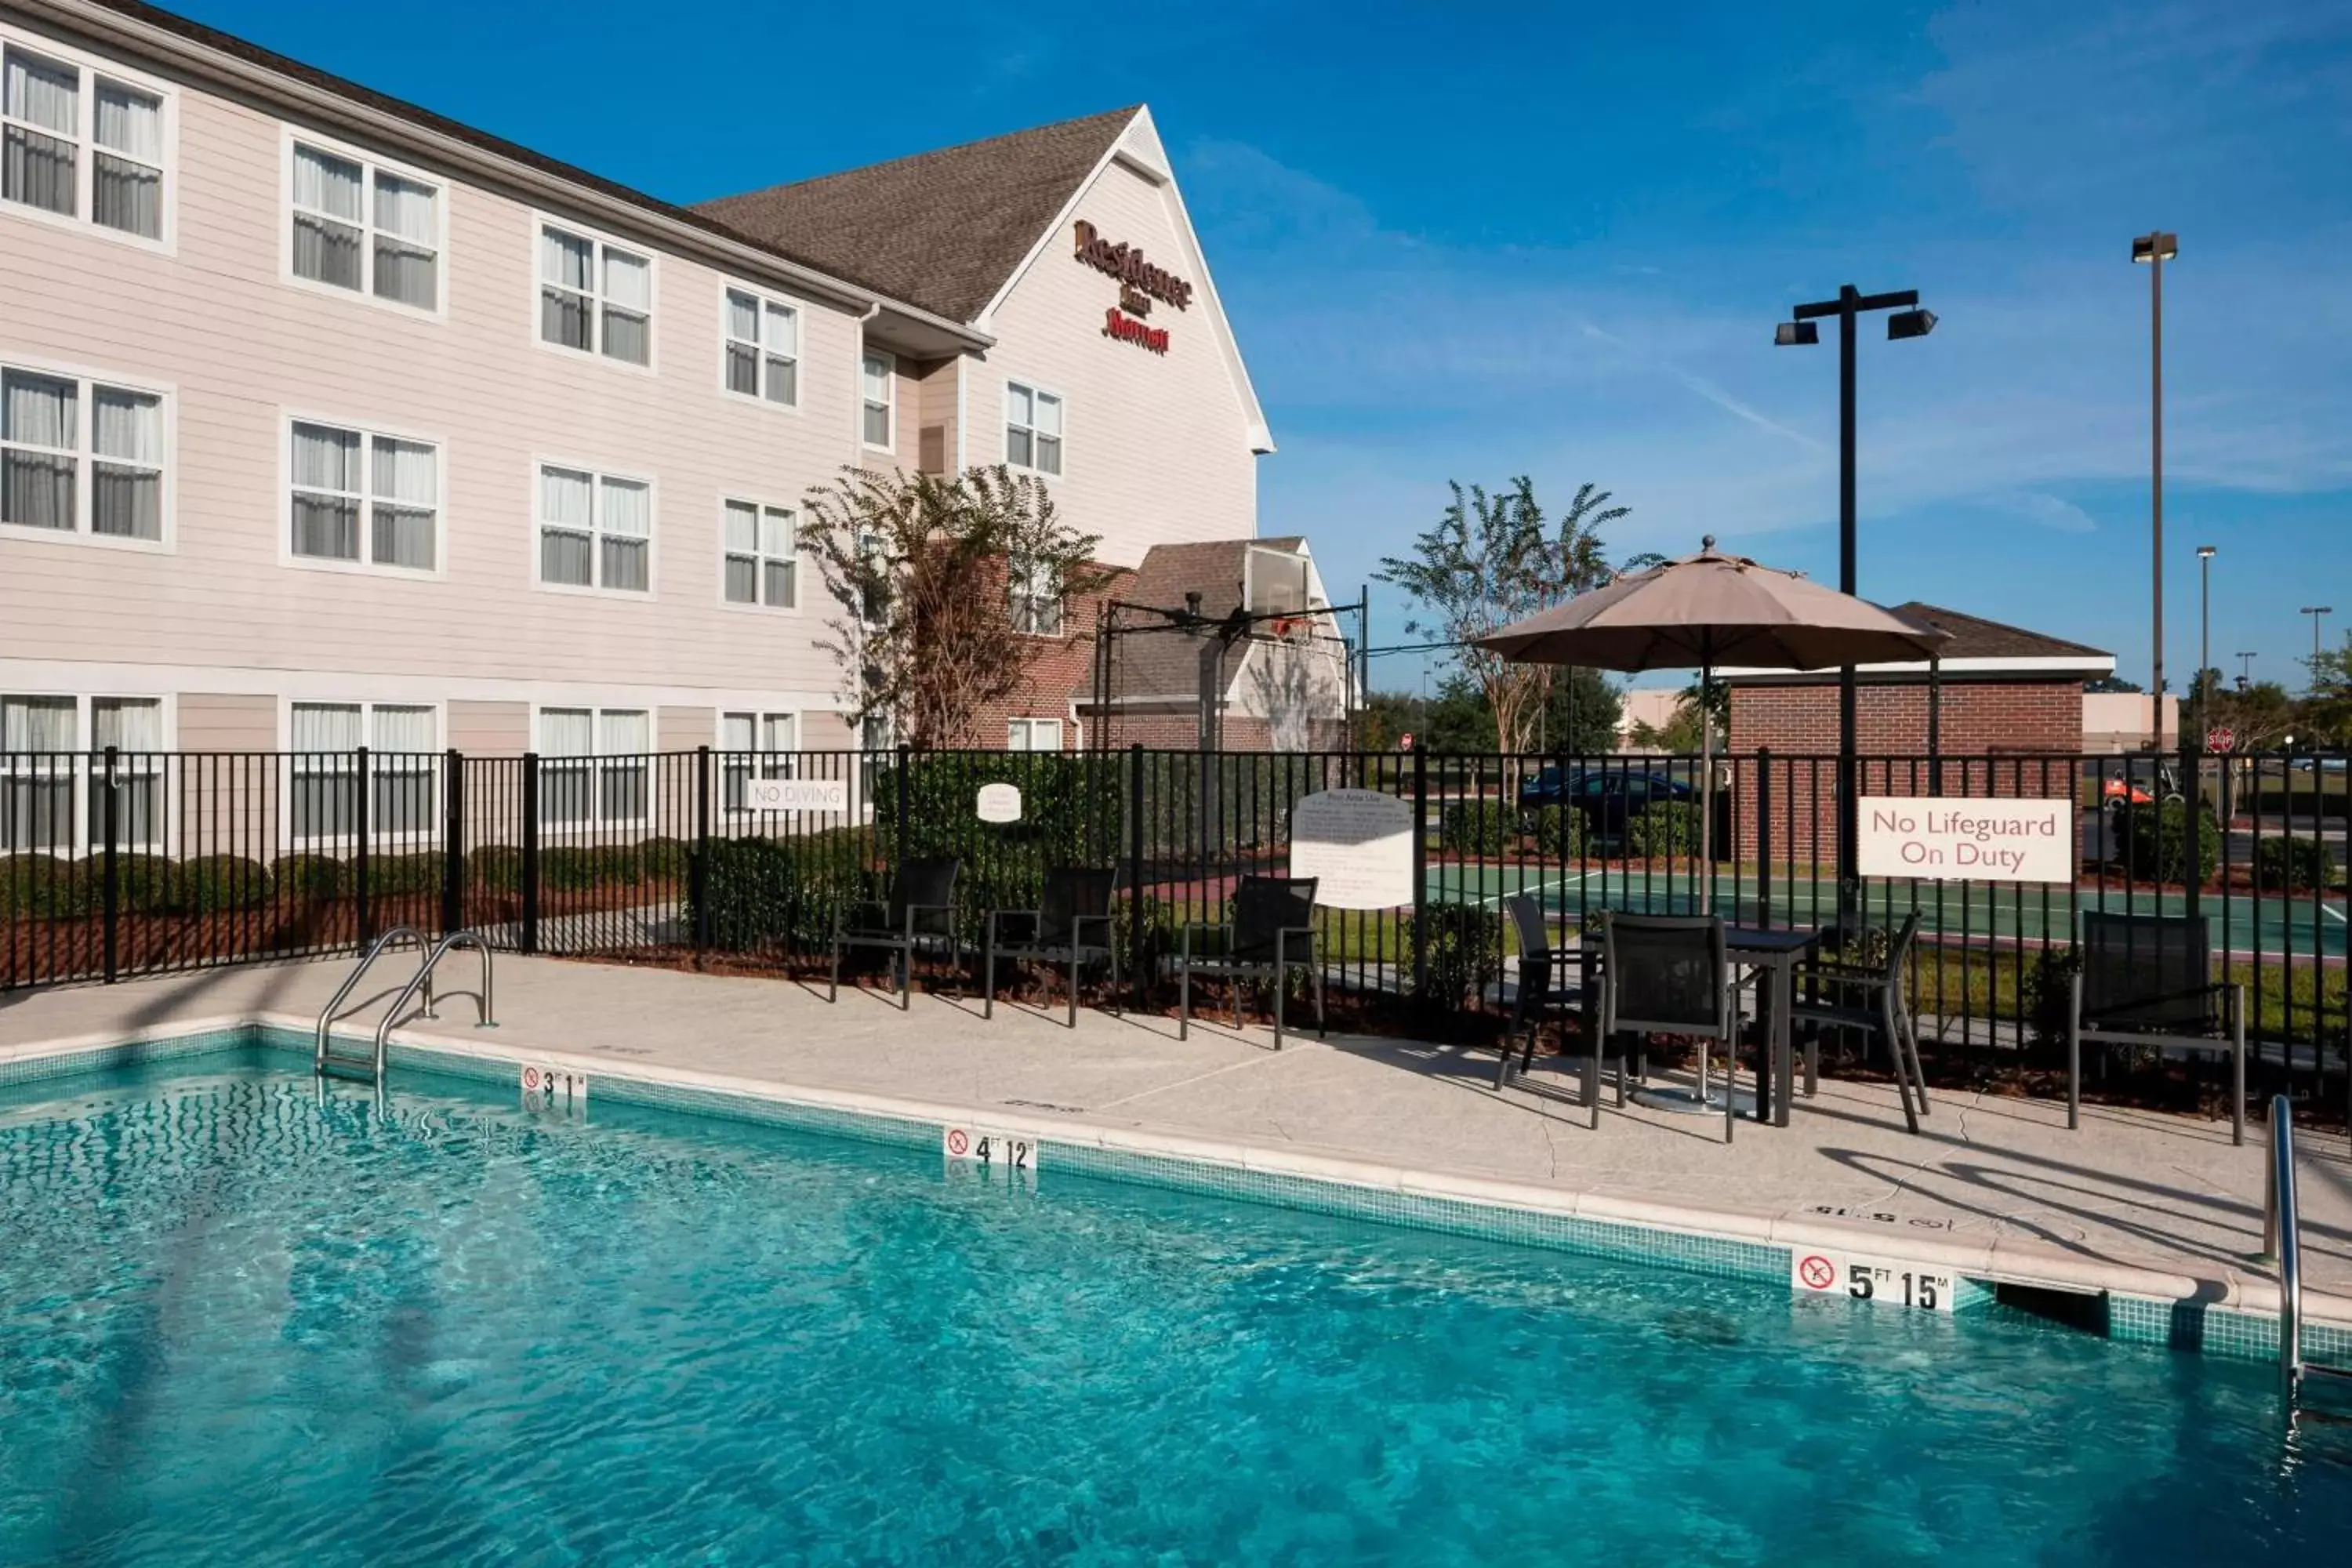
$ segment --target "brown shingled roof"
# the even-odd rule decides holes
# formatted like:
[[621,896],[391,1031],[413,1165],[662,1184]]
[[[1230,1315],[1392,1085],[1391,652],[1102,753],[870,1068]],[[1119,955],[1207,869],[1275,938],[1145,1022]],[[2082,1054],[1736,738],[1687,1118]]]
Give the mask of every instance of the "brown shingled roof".
[[711,220],[832,271],[859,279],[954,321],[970,322],[979,315],[1139,110],[1130,107],[699,204],[694,210]]
[[[1188,592],[1201,594],[1201,615],[1211,623],[1221,620],[1241,604],[1246,551],[1255,546],[1295,552],[1306,542],[1301,536],[1275,537],[1152,545],[1132,582],[1119,595],[1126,603],[1171,610],[1184,609]],[[1192,698],[1198,692],[1201,639],[1178,631],[1150,629],[1116,638],[1110,695],[1115,698]],[[1073,695],[1084,701],[1093,698],[1091,671],[1073,687]],[[1239,676],[1242,659],[1238,651],[1226,661],[1228,685]],[[1123,624],[1131,626],[1157,625],[1149,616],[1129,616]]]
[[1953,640],[1941,650],[1941,658],[1948,663],[1955,659],[2001,658],[2059,658],[2078,655],[2098,658],[2112,657],[2105,650],[1914,600],[1890,608],[1892,614],[1917,625],[1924,625],[1950,633]]

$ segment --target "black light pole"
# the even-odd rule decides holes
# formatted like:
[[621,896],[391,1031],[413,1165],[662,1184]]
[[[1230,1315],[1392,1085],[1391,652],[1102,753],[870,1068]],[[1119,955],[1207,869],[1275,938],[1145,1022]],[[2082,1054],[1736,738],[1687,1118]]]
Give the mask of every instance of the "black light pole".
[[2251,686],[2251,660],[2257,656],[2255,652],[2241,650],[2231,655],[2242,659],[2242,672],[2237,680],[2238,689],[2242,692],[2248,690]]
[[2313,653],[2311,664],[2311,680],[2310,690],[2316,692],[2319,677],[2319,660],[2322,654],[2321,618],[2334,612],[2331,605],[2305,605],[2298,612],[2311,616],[2313,628]]
[[2132,240],[2132,261],[2151,267],[2151,463],[2152,611],[2151,731],[2155,753],[2164,752],[2163,693],[2163,563],[2161,281],[2163,263],[2178,258],[2178,236],[2158,230]]
[[[1835,316],[1840,322],[1840,592],[1857,594],[1855,424],[1857,317],[1864,312],[1893,310],[1886,326],[1889,341],[1925,337],[1936,327],[1937,317],[1919,307],[1916,289],[1864,295],[1851,284],[1842,287],[1837,299],[1796,306],[1791,320],[1776,327],[1776,345],[1799,346],[1818,343],[1818,320]],[[1860,923],[1863,903],[1858,875],[1858,814],[1856,764],[1856,683],[1854,668],[1847,665],[1840,670],[1840,752],[1837,773],[1836,852],[1840,925],[1850,930]]]

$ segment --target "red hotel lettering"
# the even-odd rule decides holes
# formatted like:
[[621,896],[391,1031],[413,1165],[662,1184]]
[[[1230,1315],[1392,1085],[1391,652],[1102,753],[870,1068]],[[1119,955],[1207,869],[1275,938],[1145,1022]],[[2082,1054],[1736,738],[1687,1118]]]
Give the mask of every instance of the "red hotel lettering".
[[1192,284],[1147,261],[1141,248],[1124,243],[1114,245],[1101,237],[1093,224],[1080,219],[1075,226],[1075,258],[1178,309],[1187,310],[1194,289]]
[[1170,334],[1167,330],[1154,328],[1124,314],[1116,306],[1107,309],[1103,335],[1137,344],[1159,354],[1167,354],[1170,345]]

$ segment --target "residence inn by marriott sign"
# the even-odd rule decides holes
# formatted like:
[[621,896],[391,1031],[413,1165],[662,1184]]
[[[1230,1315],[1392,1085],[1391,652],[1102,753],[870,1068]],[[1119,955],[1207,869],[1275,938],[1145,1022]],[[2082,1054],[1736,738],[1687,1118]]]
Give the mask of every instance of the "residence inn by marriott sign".
[[2071,799],[1969,799],[1864,796],[1859,800],[1859,871],[1865,878],[1914,878],[1941,880],[2072,882],[2077,860]]
[[1146,260],[1141,247],[1106,240],[1093,224],[1081,219],[1075,224],[1075,258],[1081,263],[1119,280],[1120,301],[1107,309],[1103,334],[1163,354],[1168,353],[1171,336],[1165,328],[1154,328],[1142,319],[1150,315],[1155,299],[1180,310],[1188,310],[1194,292],[1192,283]]

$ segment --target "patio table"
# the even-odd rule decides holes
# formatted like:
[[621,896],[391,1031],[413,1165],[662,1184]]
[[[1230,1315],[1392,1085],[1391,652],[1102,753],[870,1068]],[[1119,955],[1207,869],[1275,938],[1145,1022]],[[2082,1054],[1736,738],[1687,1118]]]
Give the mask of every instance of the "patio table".
[[[1795,967],[1819,946],[1822,933],[1816,928],[1774,928],[1726,925],[1726,953],[1732,963],[1764,974],[1767,984],[1760,995],[1767,1020],[1766,1067],[1757,1077],[1756,1121],[1788,1127],[1794,1084],[1791,1015]],[[1580,942],[1580,963],[1586,994],[1591,994],[1591,965],[1601,946],[1598,931],[1588,931]],[[1816,1087],[1809,1079],[1805,1091],[1810,1098]]]

